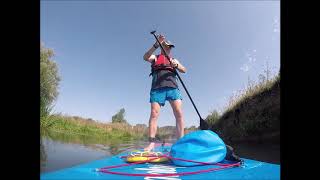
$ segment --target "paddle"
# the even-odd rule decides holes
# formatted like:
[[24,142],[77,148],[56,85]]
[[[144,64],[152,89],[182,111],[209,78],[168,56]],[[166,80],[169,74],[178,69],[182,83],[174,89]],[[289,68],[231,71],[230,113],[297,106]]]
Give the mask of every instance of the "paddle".
[[[207,122],[202,118],[200,114],[191,97],[186,87],[179,74],[178,73],[174,67],[174,71],[180,81],[186,92],[188,96],[192,103],[192,104],[196,111],[200,119],[200,129],[203,130],[208,130],[209,127]],[[172,65],[172,63],[170,59],[170,58],[160,42],[159,41],[159,40],[156,34],[154,33],[157,31],[152,31],[151,34],[153,34],[155,38],[160,46],[162,50],[165,54],[164,54],[166,57],[170,62]]]

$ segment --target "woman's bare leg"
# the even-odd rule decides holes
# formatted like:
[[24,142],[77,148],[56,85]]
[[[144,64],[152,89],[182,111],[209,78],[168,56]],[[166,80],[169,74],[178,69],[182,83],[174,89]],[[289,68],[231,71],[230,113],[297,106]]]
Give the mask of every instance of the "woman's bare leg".
[[[160,106],[159,104],[155,102],[156,103],[151,103],[151,112],[149,120],[149,137],[154,138],[156,134],[157,130],[157,121],[159,116],[160,110]],[[150,144],[145,148],[143,149],[146,151],[150,151],[154,148],[155,144],[154,142],[150,142]]]
[[182,111],[182,102],[179,98],[178,100],[170,101],[169,101],[171,106],[173,110],[174,115],[176,120],[176,134],[178,139],[184,136],[184,119]]

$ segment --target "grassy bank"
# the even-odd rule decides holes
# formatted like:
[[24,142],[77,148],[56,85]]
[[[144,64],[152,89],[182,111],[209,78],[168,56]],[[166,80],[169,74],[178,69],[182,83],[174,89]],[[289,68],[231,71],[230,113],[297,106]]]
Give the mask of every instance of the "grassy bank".
[[122,123],[102,123],[95,121],[91,119],[85,119],[80,117],[72,116],[50,115],[45,118],[41,120],[41,132],[45,131],[50,130],[58,132],[81,135],[89,136],[93,136],[105,139],[114,140],[124,140],[141,139],[145,138],[145,135],[147,132],[145,128],[138,126],[132,126],[128,124]]
[[[48,130],[52,131],[83,136],[94,136],[96,140],[98,137],[103,143],[107,138],[108,141],[117,140],[132,140],[136,139],[143,140],[147,140],[148,136],[148,126],[144,124],[138,124],[134,126],[124,123],[102,123],[95,121],[91,119],[87,119],[75,116],[50,115],[48,114],[41,118],[41,131],[44,135]],[[176,126],[165,126],[163,127],[158,127],[156,137],[162,140],[175,139]],[[196,127],[192,127],[188,128],[185,128],[185,134],[193,131],[197,129]]]
[[212,130],[218,133],[221,137],[230,142],[243,141],[249,141],[260,142],[264,141],[279,142],[280,138],[280,75],[277,75],[272,78],[255,84],[249,84],[247,88],[231,98],[223,113],[220,115],[215,111],[206,118],[210,125]]

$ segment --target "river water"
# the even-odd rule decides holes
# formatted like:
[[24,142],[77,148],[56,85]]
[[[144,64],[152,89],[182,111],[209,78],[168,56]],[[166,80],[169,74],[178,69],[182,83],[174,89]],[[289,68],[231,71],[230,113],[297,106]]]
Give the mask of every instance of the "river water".
[[[135,150],[146,146],[148,142],[138,141],[128,141],[124,142],[114,141],[110,141],[107,139],[99,139],[95,137],[62,133],[60,132],[54,132],[50,131],[41,135],[40,142],[40,161],[41,173],[54,171],[74,166],[96,160],[112,156],[124,152]],[[247,158],[271,163],[280,164],[280,145],[264,144],[241,143],[232,145],[238,155],[243,158]],[[174,139],[172,141],[168,143],[174,143]]]

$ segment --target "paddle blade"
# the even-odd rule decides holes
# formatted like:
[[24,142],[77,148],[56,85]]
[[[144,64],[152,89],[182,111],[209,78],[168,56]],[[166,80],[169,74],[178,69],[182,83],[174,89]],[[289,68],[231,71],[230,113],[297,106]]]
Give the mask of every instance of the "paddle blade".
[[201,118],[200,121],[200,129],[203,130],[208,130],[209,128],[209,126],[207,122]]

